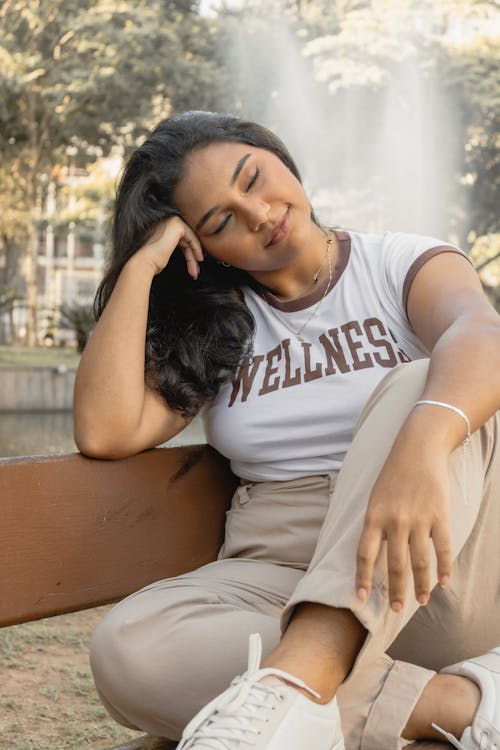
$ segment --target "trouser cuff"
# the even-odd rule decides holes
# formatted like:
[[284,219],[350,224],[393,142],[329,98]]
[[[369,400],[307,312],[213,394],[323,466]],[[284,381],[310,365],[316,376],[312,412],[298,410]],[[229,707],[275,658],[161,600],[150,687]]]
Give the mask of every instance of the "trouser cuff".
[[362,735],[360,750],[400,750],[411,742],[400,737],[427,683],[435,676],[436,672],[405,662],[395,661],[387,676],[382,689],[374,702],[368,715]]

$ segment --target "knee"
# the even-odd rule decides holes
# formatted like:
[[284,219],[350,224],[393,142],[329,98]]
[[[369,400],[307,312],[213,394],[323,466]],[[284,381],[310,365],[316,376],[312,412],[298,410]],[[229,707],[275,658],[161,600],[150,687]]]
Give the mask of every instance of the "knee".
[[421,389],[425,383],[429,367],[430,360],[427,358],[424,358],[402,363],[391,369],[379,384],[379,388],[384,388],[384,385],[390,385],[394,383],[406,383],[410,384],[415,383],[417,387]]
[[90,662],[96,685],[101,692],[106,692],[106,687],[110,684],[120,684],[124,679],[128,681],[140,664],[136,665],[137,648],[138,644],[134,644],[132,635],[125,619],[119,616],[112,610],[96,627],[91,638],[89,654]]
[[396,413],[405,410],[420,398],[425,386],[429,365],[429,359],[425,358],[397,365],[386,374],[376,387],[362,410],[355,429],[356,434],[375,408],[382,408],[382,404],[388,406]]
[[96,689],[105,707],[114,719],[125,726],[172,739],[178,739],[185,721],[185,716],[177,716],[175,697],[178,689],[179,663],[186,655],[186,650],[183,646],[181,633],[169,631],[168,618],[162,619],[162,637],[160,643],[157,628],[153,625],[148,634],[148,618],[134,620],[119,608],[110,612],[96,628],[91,639],[89,656]]
[[148,645],[134,637],[134,629],[123,615],[117,614],[112,610],[98,625],[94,631],[90,642],[89,659],[96,687],[106,706],[119,706],[122,702],[123,692],[136,692],[136,686],[144,681],[144,674],[148,669],[147,665],[148,659],[144,652]]

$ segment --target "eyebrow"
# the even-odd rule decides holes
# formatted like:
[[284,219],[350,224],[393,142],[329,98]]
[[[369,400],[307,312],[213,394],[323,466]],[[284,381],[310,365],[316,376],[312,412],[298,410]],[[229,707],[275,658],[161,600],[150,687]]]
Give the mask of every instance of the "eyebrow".
[[[251,153],[247,153],[237,163],[234,171],[230,181],[231,187],[235,183],[243,168],[247,160],[251,157]],[[196,225],[195,227],[195,231],[198,231],[211,217],[220,207],[219,205],[215,205],[204,214]]]

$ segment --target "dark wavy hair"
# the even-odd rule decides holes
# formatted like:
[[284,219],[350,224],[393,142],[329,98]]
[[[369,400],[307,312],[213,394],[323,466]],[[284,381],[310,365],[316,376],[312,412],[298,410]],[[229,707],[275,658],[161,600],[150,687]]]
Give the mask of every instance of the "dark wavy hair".
[[[244,301],[240,287],[257,283],[245,271],[219,266],[215,260],[206,257],[196,282],[188,275],[185,260],[180,248],[176,248],[166,268],[153,279],[149,302],[145,363],[146,382],[161,393],[168,405],[188,417],[194,416],[204,404],[214,399],[222,383],[234,376],[242,360],[251,350],[255,322]],[[229,115],[202,111],[190,111],[172,116],[160,122],[144,143],[132,154],[124,170],[117,192],[112,229],[112,251],[107,270],[97,292],[94,304],[96,320],[101,315],[125,264],[144,244],[166,218],[179,214],[173,200],[173,193],[182,175],[186,156],[195,149],[223,141],[243,143],[271,151],[301,180],[298,169],[285,146],[277,136],[261,125]]]

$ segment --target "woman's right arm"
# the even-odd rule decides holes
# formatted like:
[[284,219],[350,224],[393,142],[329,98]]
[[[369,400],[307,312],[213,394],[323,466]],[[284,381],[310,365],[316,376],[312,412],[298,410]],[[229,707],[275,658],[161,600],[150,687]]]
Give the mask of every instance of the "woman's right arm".
[[76,377],[74,397],[74,433],[76,445],[81,452],[92,457],[111,459],[129,456],[164,442],[182,430],[189,420],[167,405],[162,397],[145,383],[144,369],[146,332],[150,289],[154,276],[166,266],[176,246],[180,245],[184,253],[189,274],[195,279],[199,271],[198,262],[203,259],[200,243],[190,228],[179,217],[172,217],[163,223],[152,239],[132,256],[123,268],[111,295],[83,353]]

